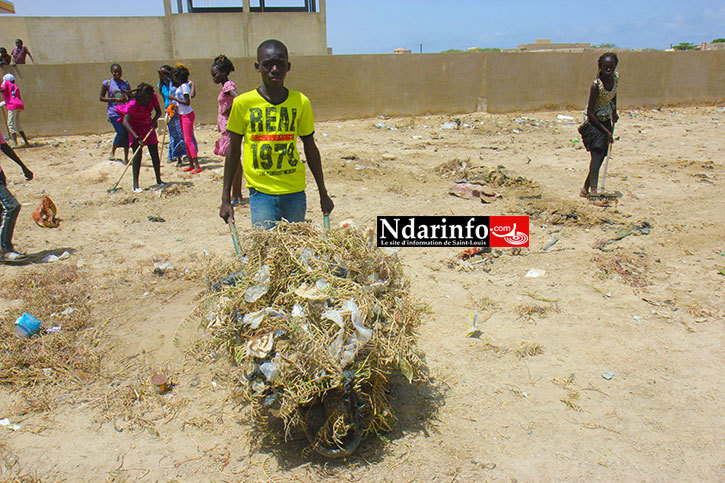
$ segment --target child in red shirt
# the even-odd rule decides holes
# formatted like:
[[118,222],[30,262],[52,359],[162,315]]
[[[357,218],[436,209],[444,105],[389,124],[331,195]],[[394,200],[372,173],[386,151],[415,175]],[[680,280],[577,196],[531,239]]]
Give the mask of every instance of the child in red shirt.
[[132,100],[126,104],[117,107],[116,111],[122,116],[122,122],[129,134],[129,143],[133,152],[136,153],[132,160],[133,165],[133,192],[140,192],[144,190],[139,187],[139,178],[142,150],[136,151],[139,146],[145,145],[151,157],[156,178],[157,188],[165,187],[165,183],[161,180],[160,169],[160,161],[158,149],[158,139],[156,133],[157,122],[161,114],[158,98],[151,85],[142,82],[132,93]]

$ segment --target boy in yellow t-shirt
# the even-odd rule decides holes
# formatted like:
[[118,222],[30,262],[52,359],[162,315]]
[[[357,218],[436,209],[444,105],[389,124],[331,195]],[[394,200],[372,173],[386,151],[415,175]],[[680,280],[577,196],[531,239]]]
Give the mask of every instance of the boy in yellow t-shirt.
[[243,171],[250,194],[251,224],[269,228],[282,219],[292,222],[304,221],[306,209],[305,184],[305,169],[297,150],[297,137],[301,137],[307,162],[317,184],[322,212],[328,215],[334,207],[325,187],[320,155],[314,140],[314,120],[309,99],[304,94],[284,87],[284,81],[290,66],[287,49],[283,43],[277,40],[266,40],[258,46],[255,69],[260,72],[263,84],[256,89],[237,96],[233,102],[227,126],[230,137],[230,145],[225,158],[224,183],[220,216],[226,221],[234,219],[230,193],[232,182],[240,166],[243,139]]

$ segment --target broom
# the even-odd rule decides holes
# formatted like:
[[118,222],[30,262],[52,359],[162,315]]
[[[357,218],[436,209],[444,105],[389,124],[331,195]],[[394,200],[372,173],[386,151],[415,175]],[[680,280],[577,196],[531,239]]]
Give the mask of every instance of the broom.
[[150,134],[155,130],[151,129],[146,135],[142,141],[133,153],[130,159],[130,161],[125,167],[121,175],[116,183],[112,187],[107,190],[108,193],[112,193],[118,190],[118,186],[128,168],[132,163],[135,157],[143,147]]

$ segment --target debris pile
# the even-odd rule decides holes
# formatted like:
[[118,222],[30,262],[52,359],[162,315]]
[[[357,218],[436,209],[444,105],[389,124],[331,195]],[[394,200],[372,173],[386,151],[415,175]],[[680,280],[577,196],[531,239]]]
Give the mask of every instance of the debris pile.
[[282,224],[267,231],[255,231],[239,242],[242,255],[215,275],[216,283],[210,283],[210,293],[193,315],[208,327],[214,351],[225,348],[237,364],[236,379],[245,399],[250,402],[255,422],[264,423],[269,416],[281,418],[287,428],[298,427],[304,430],[313,450],[328,457],[338,457],[352,453],[365,434],[390,430],[394,419],[387,393],[389,376],[399,370],[409,381],[426,379],[424,363],[416,351],[414,330],[419,323],[422,308],[411,299],[399,259],[375,248],[372,236],[352,226],[325,232],[308,224]]

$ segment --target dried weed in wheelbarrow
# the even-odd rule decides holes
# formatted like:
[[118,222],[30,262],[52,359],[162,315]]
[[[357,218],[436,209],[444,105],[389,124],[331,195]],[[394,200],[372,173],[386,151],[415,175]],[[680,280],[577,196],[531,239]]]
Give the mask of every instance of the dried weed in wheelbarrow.
[[344,456],[354,451],[364,434],[390,430],[395,419],[388,399],[387,388],[390,374],[399,370],[409,381],[424,379],[424,363],[416,352],[415,333],[423,309],[411,299],[400,261],[374,247],[372,236],[352,227],[325,232],[308,224],[281,224],[269,231],[255,231],[240,242],[243,255],[230,264],[210,287],[211,293],[200,305],[195,314],[209,329],[214,350],[226,349],[238,366],[237,380],[257,422],[265,422],[269,415],[281,418],[288,429],[296,425],[304,430],[314,450],[328,457]]

